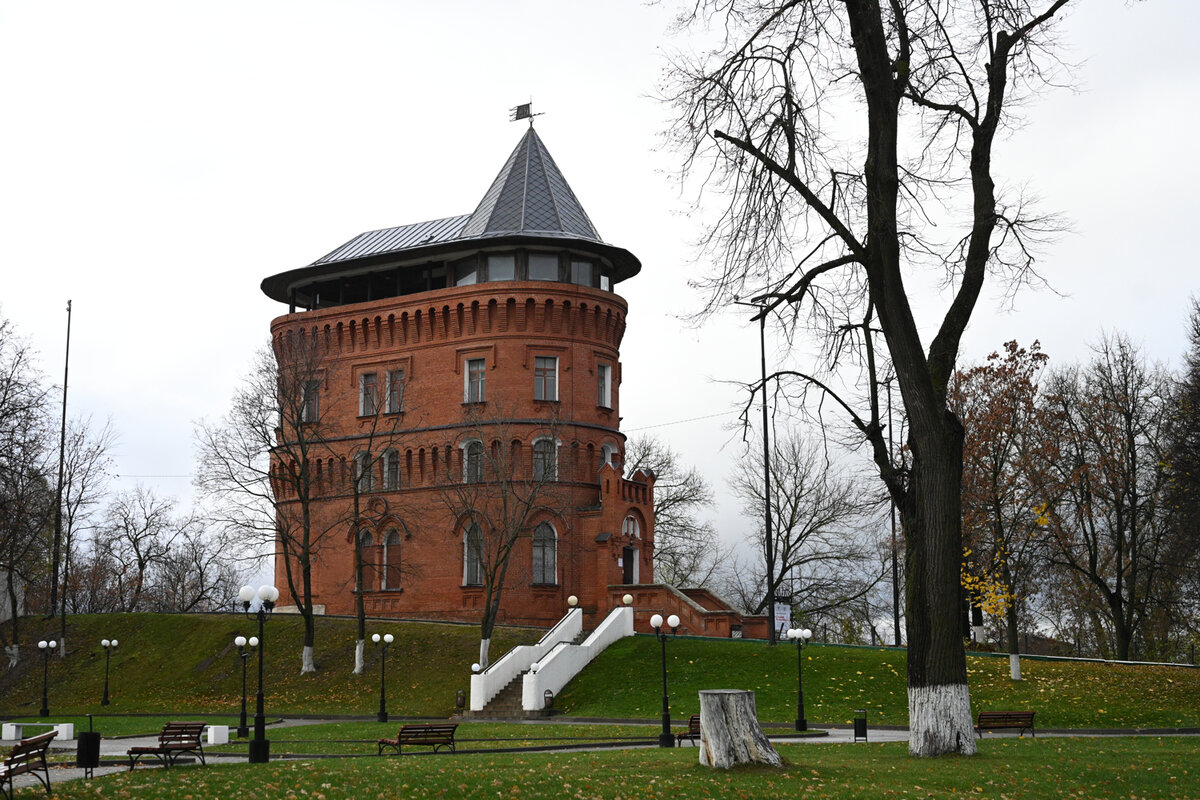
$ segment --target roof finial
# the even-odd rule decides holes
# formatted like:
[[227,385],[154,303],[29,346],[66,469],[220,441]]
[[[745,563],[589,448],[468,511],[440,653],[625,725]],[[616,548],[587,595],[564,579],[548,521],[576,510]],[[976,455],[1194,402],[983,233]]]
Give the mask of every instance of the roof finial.
[[533,128],[533,118],[543,114],[532,112],[532,99],[529,103],[519,105],[511,109],[510,121],[517,121],[523,119],[529,119],[529,125]]

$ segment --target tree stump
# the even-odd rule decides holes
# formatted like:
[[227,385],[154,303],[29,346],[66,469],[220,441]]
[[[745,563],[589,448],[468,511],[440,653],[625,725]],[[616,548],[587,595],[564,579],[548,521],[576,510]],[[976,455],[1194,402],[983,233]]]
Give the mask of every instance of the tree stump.
[[736,690],[710,690],[699,692],[701,710],[699,764],[725,769],[740,763],[762,763],[778,767],[783,765],[781,759],[764,734],[757,720],[755,696],[752,691]]

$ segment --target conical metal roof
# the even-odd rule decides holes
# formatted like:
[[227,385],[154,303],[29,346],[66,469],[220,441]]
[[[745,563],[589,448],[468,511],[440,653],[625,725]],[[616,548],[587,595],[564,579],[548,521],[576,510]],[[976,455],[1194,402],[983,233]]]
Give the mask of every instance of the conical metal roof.
[[532,125],[512,153],[480,203],[459,234],[462,238],[511,235],[546,234],[601,241],[598,233]]

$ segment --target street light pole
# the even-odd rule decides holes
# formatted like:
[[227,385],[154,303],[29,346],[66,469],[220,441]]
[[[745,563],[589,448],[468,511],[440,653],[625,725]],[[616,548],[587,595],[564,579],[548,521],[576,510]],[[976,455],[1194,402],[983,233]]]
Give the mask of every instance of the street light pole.
[[803,669],[803,658],[802,651],[804,642],[811,638],[813,632],[809,629],[798,629],[792,628],[787,633],[787,637],[797,642],[798,664],[798,683],[797,716],[795,723],[795,731],[807,731],[807,723],[804,706],[802,677]]
[[377,717],[377,721],[383,723],[388,722],[388,714],[386,708],[386,663],[388,647],[394,640],[393,634],[388,633],[381,637],[379,634],[372,634],[372,641],[378,645],[382,642],[381,671],[380,705]]
[[[669,698],[667,684],[666,647],[667,635],[663,629],[664,618],[658,613],[651,617],[650,623],[661,646],[662,682],[663,697],[662,702],[662,731],[659,738],[659,746],[669,748],[674,746],[674,738],[670,730]],[[677,615],[672,615],[665,621],[672,629],[672,636],[676,634],[680,621]]]
[[110,660],[111,650],[115,649],[118,645],[118,640],[114,639],[104,639],[100,642],[105,651],[106,658],[105,665],[105,680],[101,705],[106,706],[110,704],[109,691],[109,684]]
[[278,589],[270,585],[260,586],[257,592],[248,584],[239,590],[239,598],[243,605],[244,612],[249,616],[251,603],[257,594],[260,604],[256,614],[259,632],[258,665],[258,684],[256,696],[256,711],[254,725],[254,739],[250,742],[249,755],[249,763],[265,763],[269,761],[269,752],[270,744],[265,735],[265,722],[263,680],[264,676],[264,653],[265,649],[264,626],[266,617],[273,609],[279,594]]
[[239,635],[235,639],[235,644],[238,648],[238,655],[241,662],[242,672],[242,690],[239,725],[236,734],[240,738],[245,738],[249,736],[249,730],[247,722],[247,662],[251,655],[251,651],[246,649],[247,643],[251,649],[258,647],[259,641],[258,637],[247,638]]
[[58,645],[55,640],[48,641],[43,640],[38,642],[38,648],[42,651],[44,662],[42,704],[39,714],[42,717],[49,717],[48,698],[48,667],[50,655]]

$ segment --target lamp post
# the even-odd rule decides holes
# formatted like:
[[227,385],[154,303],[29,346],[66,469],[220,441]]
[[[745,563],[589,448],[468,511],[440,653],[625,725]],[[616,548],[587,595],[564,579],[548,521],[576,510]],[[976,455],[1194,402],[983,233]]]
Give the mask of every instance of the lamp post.
[[378,722],[384,723],[388,722],[388,714],[386,708],[386,662],[388,646],[394,641],[393,635],[389,633],[382,636],[376,633],[372,635],[372,641],[378,645],[382,642],[381,673],[380,705],[377,717]]
[[58,645],[55,640],[48,641],[42,640],[38,642],[38,648],[42,651],[44,662],[42,704],[40,711],[40,717],[49,717],[48,698],[48,667],[50,655]]
[[[674,738],[670,730],[670,724],[669,701],[667,685],[666,650],[666,642],[668,637],[663,628],[664,621],[662,615],[656,614],[651,617],[650,623],[661,645],[662,679],[663,696],[662,711],[663,730],[659,738],[660,747],[672,747],[674,743]],[[672,615],[665,621],[672,629],[672,636],[676,634],[680,621],[677,615]]]
[[105,663],[105,680],[101,705],[106,706],[110,704],[109,689],[109,675],[111,651],[117,648],[118,644],[118,640],[101,639],[101,644],[105,651],[106,658]]
[[802,649],[805,642],[811,638],[813,632],[808,628],[802,629],[793,628],[788,630],[787,635],[789,639],[793,639],[797,643],[798,663],[798,684],[797,717],[795,723],[795,731],[807,731],[807,721],[805,716],[802,679],[803,663]]
[[[258,647],[259,641],[258,636],[248,638],[238,635],[235,639],[235,644],[238,648],[238,654],[242,668],[242,692],[239,725],[237,729],[237,737],[246,739],[249,735],[249,730],[247,722],[247,709],[246,705],[247,691],[247,662],[251,656],[251,650]],[[250,649],[246,649],[248,644]]]
[[247,585],[240,588],[238,597],[247,616],[251,616],[250,607],[256,595],[260,602],[258,608],[253,616],[257,617],[259,633],[258,664],[258,682],[256,698],[256,710],[254,722],[254,737],[249,746],[249,763],[265,763],[269,761],[270,744],[265,735],[265,723],[263,681],[265,640],[264,639],[264,626],[266,617],[274,608],[279,595],[278,589],[270,585],[260,586],[256,593],[252,586]]

